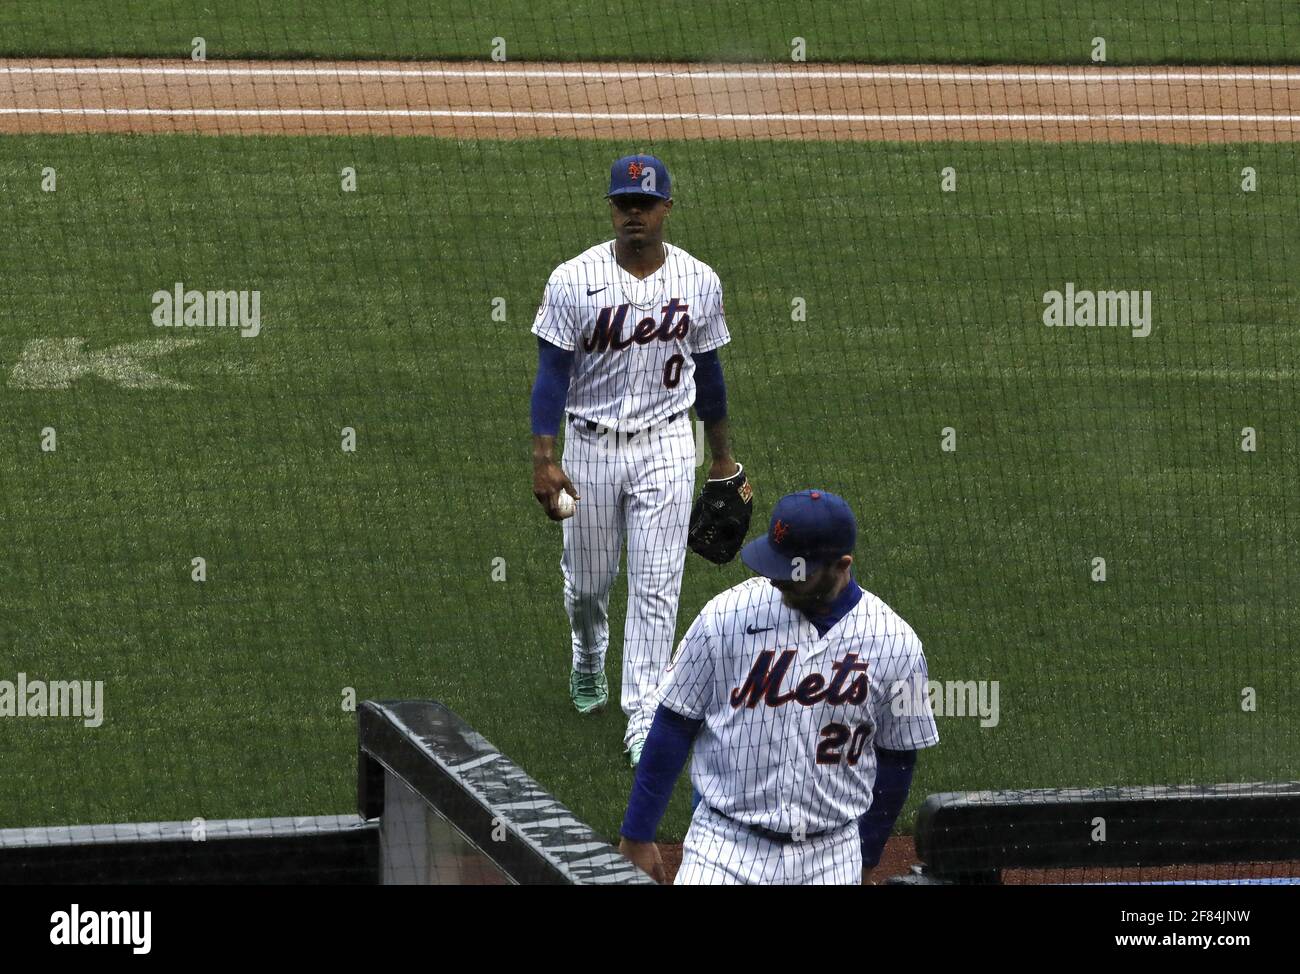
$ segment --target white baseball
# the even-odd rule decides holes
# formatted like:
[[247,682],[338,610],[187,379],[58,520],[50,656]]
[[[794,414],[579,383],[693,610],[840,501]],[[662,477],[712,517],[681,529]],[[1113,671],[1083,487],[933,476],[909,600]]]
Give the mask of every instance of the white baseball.
[[567,491],[561,490],[556,498],[555,507],[562,520],[573,516],[576,510],[575,501]]

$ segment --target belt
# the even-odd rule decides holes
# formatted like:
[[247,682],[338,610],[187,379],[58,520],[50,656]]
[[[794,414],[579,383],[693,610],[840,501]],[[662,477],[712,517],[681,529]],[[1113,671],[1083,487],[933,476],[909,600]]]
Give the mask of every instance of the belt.
[[840,831],[849,824],[814,832],[808,832],[801,835],[780,832],[747,823],[742,822],[722,813],[712,806],[707,806],[713,813],[761,837],[780,844],[788,844],[815,839]]
[[[615,431],[619,436],[629,439],[648,432],[657,427],[671,423],[683,416],[684,412],[678,412],[667,417],[663,420],[640,430],[632,431]],[[574,424],[593,432],[605,430],[611,430],[611,428],[595,422],[584,419],[572,413],[568,413],[569,420]]]

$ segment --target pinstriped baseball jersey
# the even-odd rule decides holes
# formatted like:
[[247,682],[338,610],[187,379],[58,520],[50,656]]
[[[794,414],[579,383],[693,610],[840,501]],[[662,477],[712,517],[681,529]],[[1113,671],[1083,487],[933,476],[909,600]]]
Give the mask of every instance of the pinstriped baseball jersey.
[[715,349],[730,341],[723,310],[721,283],[713,269],[681,249],[664,242],[666,259],[660,270],[641,281],[617,264],[613,240],[597,245],[557,267],[550,276],[531,332],[560,348],[576,352],[566,406],[569,412],[612,429],[638,431],[692,407],[695,398],[694,363],[690,355]]
[[925,684],[927,670],[921,642],[909,625],[879,598],[864,590],[858,603],[822,637],[805,615],[784,605],[778,590],[762,577],[747,580],[710,600],[686,634],[659,690],[659,702],[675,712],[705,721],[694,743],[692,782],[706,804],[737,822],[785,833],[813,833],[843,827],[870,808],[876,765],[874,747],[911,751],[938,743],[938,732],[930,710],[895,706],[893,700]]

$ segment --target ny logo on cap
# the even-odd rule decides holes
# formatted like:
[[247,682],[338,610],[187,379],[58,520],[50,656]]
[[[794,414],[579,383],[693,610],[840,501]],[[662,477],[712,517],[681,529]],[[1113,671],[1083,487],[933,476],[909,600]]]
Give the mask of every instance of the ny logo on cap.
[[773,526],[773,535],[775,540],[778,544],[782,543],[789,531],[789,526],[782,521],[778,519]]
[[635,179],[639,177],[645,167],[640,162],[634,161],[629,164],[628,171],[629,178]]

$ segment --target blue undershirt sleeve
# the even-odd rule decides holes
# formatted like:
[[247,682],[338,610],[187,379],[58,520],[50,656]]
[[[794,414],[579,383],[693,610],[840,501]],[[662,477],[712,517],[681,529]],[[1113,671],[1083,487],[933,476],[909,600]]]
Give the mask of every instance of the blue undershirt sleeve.
[[694,405],[698,419],[705,421],[712,421],[725,418],[727,414],[727,396],[720,359],[716,350],[691,355],[695,364],[696,399]]
[[876,747],[877,768],[871,808],[859,819],[859,834],[864,868],[874,867],[878,862],[898,816],[901,812],[909,793],[918,754],[915,750],[897,751]]
[[658,826],[665,812],[675,784],[689,756],[691,745],[704,721],[687,718],[660,704],[657,710],[640,757],[620,834],[630,840],[646,842],[654,841]]
[[538,368],[531,398],[531,423],[533,435],[557,436],[562,422],[569,384],[574,353],[560,348],[539,337],[538,342]]

